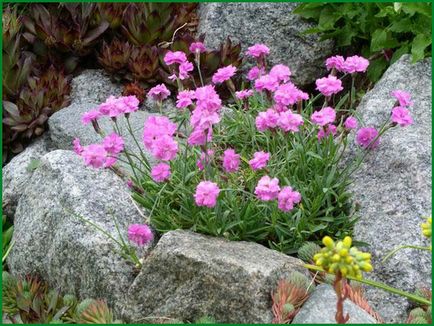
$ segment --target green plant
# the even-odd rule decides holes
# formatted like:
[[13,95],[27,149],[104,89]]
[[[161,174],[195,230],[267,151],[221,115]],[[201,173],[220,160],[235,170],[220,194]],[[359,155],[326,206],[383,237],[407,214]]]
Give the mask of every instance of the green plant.
[[432,307],[430,306],[426,309],[424,309],[419,307],[414,309],[410,312],[407,320],[406,323],[411,324],[431,324],[432,320]]
[[298,258],[299,258],[304,261],[304,262],[309,263],[313,262],[313,259],[314,255],[320,251],[321,247],[315,243],[311,242],[305,242],[298,250]]
[[299,309],[307,299],[312,291],[314,290],[314,286],[313,281],[311,281],[304,275],[298,272],[292,272],[287,279],[280,280],[277,287],[276,292],[272,294],[272,303],[273,301],[272,309],[274,317],[273,323],[283,324],[291,321],[297,313]]
[[100,300],[88,299],[79,302],[74,295],[68,294],[62,296],[59,290],[49,289],[46,283],[36,277],[28,276],[24,278],[18,278],[7,272],[3,272],[2,277],[2,306],[3,318],[14,323],[39,323],[43,324],[82,323],[90,324],[101,323],[122,323],[118,320],[114,320],[113,314],[111,310],[104,301]]
[[431,56],[431,2],[414,2],[364,3],[359,2],[355,3],[304,3],[298,6],[294,12],[304,18],[312,20],[318,25],[306,31],[306,33],[319,33],[322,39],[333,39],[340,50],[347,52],[361,52],[363,56],[373,58],[368,71],[368,76],[373,82],[377,81],[388,66],[397,60],[405,53],[411,53],[413,62],[419,61],[425,57]]
[[98,59],[99,62],[108,73],[124,76],[126,74],[126,70],[128,63],[132,50],[132,46],[127,42],[123,42],[115,38],[108,45],[104,40]]
[[132,3],[125,9],[123,21],[121,28],[122,32],[127,38],[131,44],[138,45],[157,45],[163,42],[170,42],[174,36],[175,31],[188,23],[190,18],[190,14],[198,5],[194,3]]
[[2,215],[2,262],[3,270],[5,270],[5,262],[12,248],[14,243],[13,244],[12,237],[14,228],[13,224],[9,221],[7,219],[6,215]]

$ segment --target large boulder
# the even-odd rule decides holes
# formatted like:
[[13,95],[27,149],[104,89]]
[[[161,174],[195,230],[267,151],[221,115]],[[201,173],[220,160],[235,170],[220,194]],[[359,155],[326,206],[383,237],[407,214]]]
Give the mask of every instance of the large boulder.
[[[327,284],[323,284],[318,286],[308,299],[294,318],[292,322],[294,324],[335,324],[336,304],[337,300],[335,292],[331,286]],[[348,322],[350,324],[373,324],[378,322],[372,316],[348,299],[344,303],[344,315],[349,314],[350,318]]]
[[7,165],[2,168],[2,206],[4,214],[13,219],[18,201],[25,189],[34,171],[39,164],[39,159],[52,149],[49,133],[46,133],[38,138],[22,152],[13,158]]
[[118,247],[93,227],[86,224],[73,214],[79,215],[91,221],[119,240],[112,216],[116,217],[125,240],[128,226],[133,223],[144,223],[145,219],[133,203],[127,187],[121,179],[109,170],[96,170],[85,167],[80,158],[72,151],[55,150],[42,157],[40,166],[33,174],[19,201],[15,216],[13,240],[15,243],[7,261],[12,274],[23,275],[28,273],[39,275],[53,287],[60,287],[64,292],[73,293],[83,298],[88,297],[103,298],[115,306],[125,299],[126,290],[134,280],[134,266],[120,256]]
[[233,242],[220,238],[214,238],[186,231],[173,231],[165,234],[145,261],[141,271],[128,291],[123,314],[125,319],[135,323],[142,322],[152,316],[181,319],[185,321],[193,321],[203,316],[214,317],[218,322],[229,323],[270,323],[273,317],[271,307],[271,293],[277,286],[278,280],[295,270],[306,273],[299,260],[250,242]]
[[[366,126],[379,127],[389,116],[396,100],[389,94],[394,90],[398,89],[410,92],[414,103],[410,110],[415,124],[404,128],[396,128],[387,132],[381,139],[380,147],[369,154],[359,170],[354,176],[354,182],[351,189],[360,205],[359,220],[355,227],[355,238],[371,245],[368,249],[373,255],[374,271],[366,276],[406,291],[413,291],[419,286],[431,286],[431,253],[408,249],[399,252],[385,263],[381,261],[389,251],[403,244],[428,245],[428,241],[422,237],[420,224],[424,221],[423,216],[431,216],[432,194],[431,173],[432,165],[431,157],[432,149],[432,108],[431,57],[413,65],[410,58],[407,54],[391,66],[372,90],[365,95],[357,110]],[[371,287],[366,290],[366,296],[387,322],[404,322],[410,303],[404,298]]]
[[256,43],[265,43],[270,49],[269,64],[287,64],[293,73],[292,79],[299,85],[306,85],[313,82],[325,73],[324,62],[327,57],[333,54],[333,43],[329,41],[320,41],[317,35],[301,35],[305,30],[313,26],[292,12],[298,4],[294,3],[260,3],[204,3],[200,4],[199,34],[205,33],[205,44],[211,48],[218,48],[220,43],[225,40],[228,36],[233,40],[241,42],[243,52],[250,46]]

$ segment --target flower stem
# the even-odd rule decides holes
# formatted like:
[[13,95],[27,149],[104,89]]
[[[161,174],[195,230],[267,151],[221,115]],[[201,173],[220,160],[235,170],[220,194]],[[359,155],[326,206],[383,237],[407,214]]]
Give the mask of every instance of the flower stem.
[[431,251],[432,250],[431,247],[418,246],[414,245],[403,245],[396,248],[387,254],[382,261],[383,263],[387,261],[392,256],[397,252],[403,249],[414,249]]

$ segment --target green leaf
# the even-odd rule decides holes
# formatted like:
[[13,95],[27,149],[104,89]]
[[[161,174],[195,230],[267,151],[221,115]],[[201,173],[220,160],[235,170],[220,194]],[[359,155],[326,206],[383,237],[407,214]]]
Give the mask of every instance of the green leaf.
[[373,52],[379,51],[385,49],[393,48],[399,45],[398,41],[392,37],[391,32],[388,32],[384,29],[376,29],[372,35],[371,44],[370,50]]
[[323,30],[326,30],[333,29],[335,23],[341,18],[341,14],[333,8],[328,6],[327,6],[321,10],[321,12],[318,23],[318,27]]
[[394,52],[391,59],[390,64],[392,64],[398,60],[401,56],[407,53],[409,53],[410,49],[407,43],[400,45],[402,46],[395,51]]
[[403,11],[411,16],[412,16],[417,13],[431,18],[431,12],[432,14],[431,7],[431,3],[429,2],[405,2],[407,3],[402,3],[401,7]]
[[408,17],[406,18],[394,21],[388,28],[389,31],[400,33],[405,32],[411,32],[412,30],[412,22],[411,18]]
[[27,172],[32,172],[38,168],[41,164],[41,161],[36,159],[31,159],[29,163],[26,168]]
[[412,57],[412,62],[414,63],[424,58],[425,50],[431,43],[432,42],[431,38],[426,35],[422,34],[419,34],[413,39],[411,51]]
[[310,18],[318,19],[320,15],[320,10],[318,9],[324,6],[324,4],[322,3],[303,3],[291,12],[298,15],[302,17],[307,19]]
[[379,80],[384,72],[388,66],[388,64],[384,57],[382,57],[371,61],[369,65],[367,75],[370,81],[375,82]]

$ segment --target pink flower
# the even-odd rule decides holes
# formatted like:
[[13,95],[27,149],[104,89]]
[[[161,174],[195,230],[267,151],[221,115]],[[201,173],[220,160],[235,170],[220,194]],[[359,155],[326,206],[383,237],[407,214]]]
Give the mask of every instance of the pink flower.
[[167,117],[161,116],[151,116],[145,121],[143,135],[143,140],[144,144],[147,149],[151,149],[153,143],[156,139],[165,135],[170,136],[174,135],[177,128],[176,124],[171,122]]
[[268,90],[269,91],[275,91],[279,85],[279,82],[277,78],[268,74],[269,75],[264,75],[259,78],[255,80],[255,89],[258,91]]
[[212,81],[215,85],[216,84],[222,83],[234,76],[236,71],[237,71],[237,68],[231,65],[228,65],[228,66],[218,69],[216,73],[213,74]]
[[330,135],[335,135],[337,131],[337,127],[334,125],[330,124],[323,127],[319,130],[317,135],[318,141],[322,141],[320,140],[322,139],[329,136]]
[[196,163],[196,164],[200,171],[204,169],[204,164],[206,164],[210,163],[213,157],[214,153],[214,151],[212,150],[207,150],[207,154],[204,153],[206,152],[202,152],[199,159]]
[[289,109],[288,111],[281,112],[279,115],[280,118],[278,122],[280,128],[281,128],[286,132],[290,131],[294,132],[298,132],[299,131],[299,127],[304,123],[303,119],[301,115],[292,113]]
[[261,151],[259,152],[255,152],[254,155],[253,159],[249,161],[249,164],[253,171],[254,170],[258,170],[263,168],[266,167],[267,164],[269,159],[270,159],[270,153],[269,153]]
[[101,115],[105,115],[114,118],[124,113],[124,109],[125,105],[124,105],[123,101],[113,96],[109,96],[105,102],[99,105],[98,109],[101,114]]
[[278,113],[273,109],[271,108],[264,112],[260,112],[256,118],[255,122],[256,126],[259,131],[264,131],[268,129],[272,129],[277,127],[278,125],[279,117],[279,113]]
[[265,73],[265,70],[262,68],[260,68],[256,66],[252,68],[251,68],[248,73],[247,75],[247,79],[251,81],[255,80],[256,79]]
[[103,146],[107,153],[111,155],[116,155],[121,152],[124,148],[124,139],[115,133],[113,133],[108,136],[105,137],[103,141]]
[[303,99],[308,99],[308,95],[305,93],[299,90],[294,84],[289,82],[290,83],[283,84],[277,87],[277,89],[274,94],[274,99],[277,104],[285,106],[292,105]]
[[253,90],[241,90],[243,91],[239,91],[235,92],[236,97],[241,100],[245,99],[253,95]]
[[173,52],[172,51],[168,51],[165,55],[164,57],[164,61],[166,64],[167,65],[177,64],[181,64],[187,61],[187,58],[185,53],[181,51],[177,51]]
[[278,195],[278,208],[283,211],[287,212],[293,209],[294,205],[295,204],[299,203],[301,200],[301,195],[299,192],[295,191],[290,187],[288,186],[284,186]]
[[82,124],[86,125],[95,120],[96,120],[101,117],[102,113],[96,110],[94,110],[92,111],[86,112],[83,114],[81,119],[82,123]]
[[404,107],[399,106],[392,109],[391,120],[395,123],[403,127],[413,124],[413,120],[408,109]]
[[336,76],[328,75],[330,76],[322,78],[316,80],[316,89],[320,91],[324,96],[330,96],[339,92],[343,90],[342,83]]
[[253,57],[258,58],[262,56],[268,55],[270,52],[269,48],[266,45],[262,44],[256,44],[250,47],[249,47],[246,53],[249,56]]
[[148,91],[147,97],[151,98],[156,101],[161,101],[167,98],[170,94],[170,92],[164,84],[160,84],[150,89],[149,93]]
[[266,175],[261,178],[258,183],[255,189],[255,193],[260,200],[264,201],[268,201],[276,199],[280,190],[279,184],[279,180],[276,178],[271,179],[270,177]]
[[277,65],[273,66],[274,67],[270,70],[269,75],[275,77],[278,81],[283,82],[288,82],[291,75],[291,71],[290,70],[287,66],[280,64]]
[[407,107],[413,105],[413,103],[411,100],[411,94],[407,92],[399,90],[396,90],[391,93],[392,97],[393,95],[399,102],[400,106],[405,107]]
[[224,151],[223,160],[223,166],[226,172],[234,172],[238,170],[240,163],[240,155],[235,153],[236,152],[232,149],[228,149]]
[[189,49],[191,52],[196,53],[202,53],[206,51],[206,49],[203,43],[201,42],[194,42],[190,45]]
[[344,57],[337,55],[338,56],[333,56],[327,59],[326,62],[326,66],[327,70],[332,70],[333,68],[341,72],[344,70],[344,64],[345,60]]
[[195,91],[195,97],[197,101],[197,107],[208,110],[209,111],[217,111],[221,108],[222,104],[222,102],[213,85],[208,85],[206,86],[197,88]]
[[202,146],[212,141],[212,128],[207,128],[203,129],[198,127],[193,130],[188,139],[188,144],[191,146]]
[[194,195],[196,205],[199,206],[205,206],[209,208],[211,208],[215,206],[220,190],[217,184],[209,181],[203,181],[198,184],[196,191]]
[[73,141],[73,147],[74,151],[76,154],[81,155],[83,151],[83,147],[81,146],[80,141],[78,138],[75,138]]
[[195,93],[195,91],[189,90],[185,90],[178,93],[177,98],[176,107],[179,108],[185,108],[192,104],[192,99],[194,99]]
[[128,231],[128,239],[132,242],[140,246],[143,246],[153,241],[153,234],[151,230],[148,225],[144,224],[133,224],[129,226]]
[[182,80],[183,80],[189,77],[189,72],[193,71],[194,67],[192,63],[188,61],[181,63],[179,67],[179,79]]
[[107,156],[107,152],[104,148],[103,145],[97,144],[90,144],[92,145],[85,146],[82,151],[81,155],[84,159],[85,164],[94,168],[98,168],[107,167],[106,164]]
[[136,96],[132,95],[134,96],[125,96],[120,98],[124,105],[123,113],[131,113],[137,111],[139,107],[139,101]]
[[346,58],[346,59],[343,66],[343,71],[347,73],[364,72],[365,72],[367,68],[369,65],[369,60],[366,59],[360,56],[354,56],[350,57]]
[[207,129],[213,127],[211,126],[220,122],[220,117],[218,113],[211,111],[209,111],[200,107],[196,107],[193,111],[190,118],[190,124],[195,128]]
[[162,135],[164,136],[159,137],[153,141],[151,149],[152,154],[156,159],[165,161],[169,161],[174,159],[177,153],[178,149],[178,145],[176,141],[170,136],[166,135]]
[[330,107],[326,107],[318,111],[314,112],[311,116],[311,121],[316,124],[320,126],[324,126],[330,123],[334,122],[334,121],[336,117],[336,113],[334,109]]
[[156,182],[162,182],[166,180],[171,176],[170,165],[169,165],[165,163],[159,163],[153,167],[151,171],[151,175],[152,179]]
[[354,117],[350,116],[345,120],[344,125],[345,128],[350,130],[351,129],[356,129],[358,125],[357,119]]
[[[360,128],[356,135],[356,143],[360,145],[362,147],[366,149],[371,149],[376,148],[379,144],[379,138],[377,138],[379,134],[377,130],[374,128],[370,127]],[[373,140],[376,139],[375,141]]]

